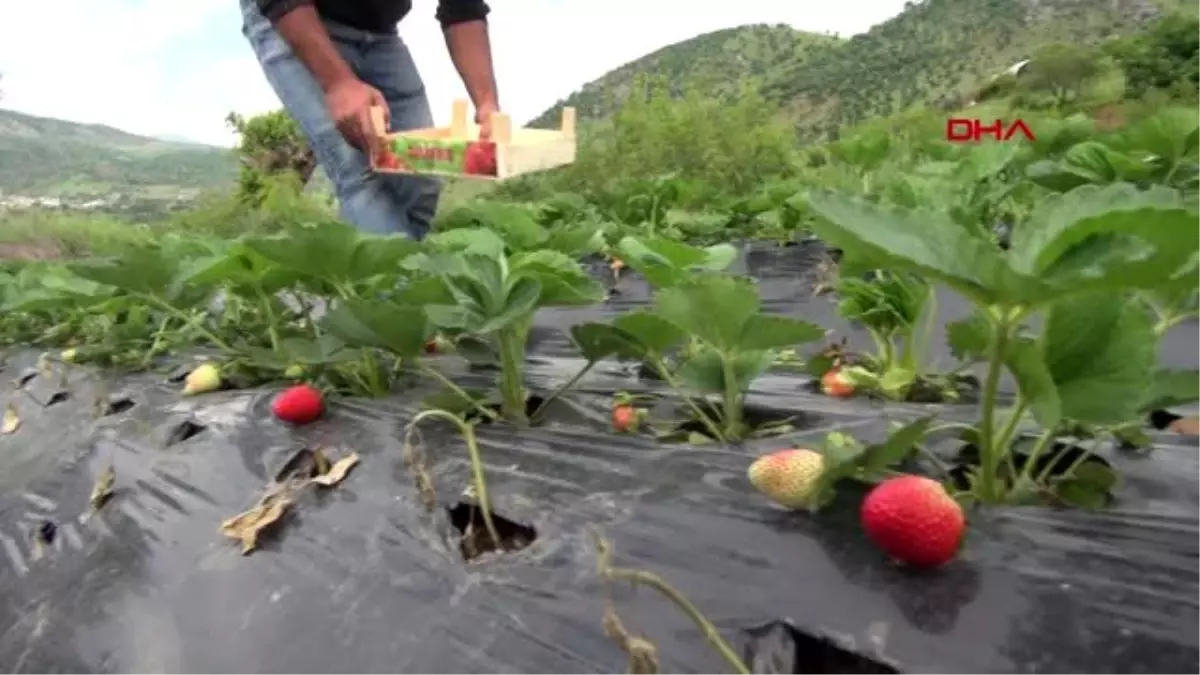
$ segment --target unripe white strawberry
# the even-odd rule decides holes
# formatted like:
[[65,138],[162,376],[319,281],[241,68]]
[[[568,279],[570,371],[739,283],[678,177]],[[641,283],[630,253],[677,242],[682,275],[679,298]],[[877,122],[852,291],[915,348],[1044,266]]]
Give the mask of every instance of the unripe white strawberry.
[[752,463],[748,470],[748,478],[753,486],[771,500],[789,508],[798,509],[811,508],[817,485],[824,468],[824,457],[820,454],[808,449],[786,449],[759,458]]

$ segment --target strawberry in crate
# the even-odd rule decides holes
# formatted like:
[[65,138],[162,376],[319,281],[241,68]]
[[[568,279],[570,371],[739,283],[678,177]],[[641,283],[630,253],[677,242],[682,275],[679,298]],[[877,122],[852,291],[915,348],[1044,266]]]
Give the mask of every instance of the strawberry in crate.
[[463,172],[468,175],[474,175],[497,176],[497,160],[496,143],[482,140],[468,143],[464,155]]
[[375,168],[392,171],[408,170],[408,166],[394,151],[391,147],[384,145],[379,150],[374,162]]

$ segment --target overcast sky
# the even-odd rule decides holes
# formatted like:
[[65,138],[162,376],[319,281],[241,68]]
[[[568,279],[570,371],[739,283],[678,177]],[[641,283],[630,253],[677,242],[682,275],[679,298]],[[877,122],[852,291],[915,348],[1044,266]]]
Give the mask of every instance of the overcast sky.
[[[140,134],[182,136],[211,144],[230,145],[233,141],[222,120],[231,109],[249,115],[279,107],[240,31],[238,0],[47,0],[28,2],[10,0],[0,12],[0,106],[32,114],[82,122],[106,124]],[[852,35],[900,13],[905,0],[841,0],[835,3],[794,0],[747,0],[699,2],[692,0],[492,0],[491,32],[502,106],[523,123],[586,82],[646,53],[704,32],[750,23],[785,23],[804,30]],[[453,98],[466,95],[447,55],[435,18],[436,0],[414,0],[414,10],[399,27],[423,74],[436,119],[446,121]]]

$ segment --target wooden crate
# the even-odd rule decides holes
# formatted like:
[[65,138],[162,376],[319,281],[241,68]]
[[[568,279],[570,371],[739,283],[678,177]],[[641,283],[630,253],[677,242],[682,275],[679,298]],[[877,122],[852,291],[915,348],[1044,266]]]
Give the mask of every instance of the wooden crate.
[[462,99],[453,103],[451,125],[393,133],[387,132],[384,110],[377,107],[372,110],[372,122],[377,136],[382,137],[389,152],[371,159],[372,170],[381,173],[417,173],[497,181],[573,163],[576,157],[575,108],[563,108],[561,130],[513,129],[511,118],[507,113],[494,113],[492,119],[492,137],[490,142],[477,141],[479,128],[468,118],[469,103]]

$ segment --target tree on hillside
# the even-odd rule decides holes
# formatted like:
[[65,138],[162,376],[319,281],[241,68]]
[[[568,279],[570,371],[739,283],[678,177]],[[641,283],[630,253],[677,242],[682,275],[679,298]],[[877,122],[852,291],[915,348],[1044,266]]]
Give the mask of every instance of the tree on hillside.
[[1022,89],[1033,92],[1047,93],[1053,96],[1056,103],[1060,105],[1065,103],[1078,93],[1086,82],[1100,73],[1099,55],[1090,49],[1067,43],[1046,45],[1033,55],[1029,68],[1020,77]]
[[1156,21],[1146,32],[1115,40],[1107,45],[1107,51],[1126,73],[1126,93],[1135,96],[1141,96],[1152,90],[1159,89],[1164,90],[1190,82],[1194,89],[1200,83],[1200,23],[1195,16],[1173,14]]
[[290,173],[295,175],[301,185],[307,184],[316,167],[316,160],[297,124],[283,109],[246,119],[232,111],[226,118],[226,122],[240,137],[236,150],[241,162],[238,185],[238,197],[255,205],[262,200],[267,186],[271,178]]

